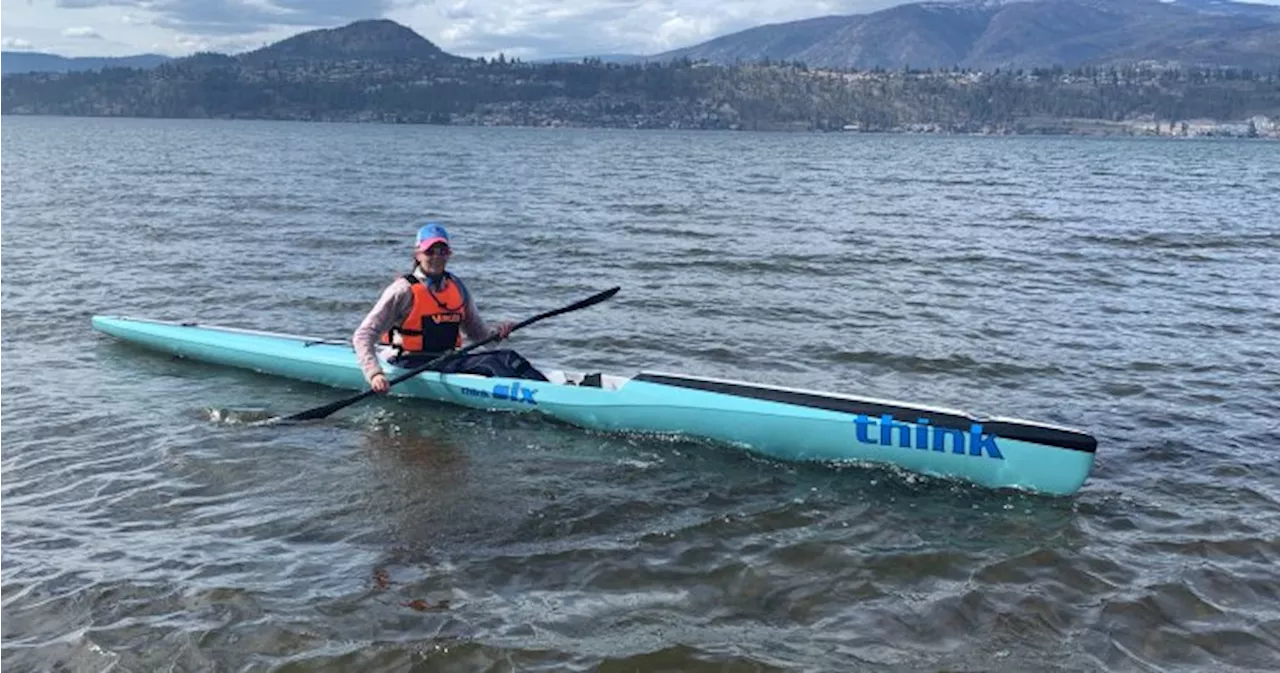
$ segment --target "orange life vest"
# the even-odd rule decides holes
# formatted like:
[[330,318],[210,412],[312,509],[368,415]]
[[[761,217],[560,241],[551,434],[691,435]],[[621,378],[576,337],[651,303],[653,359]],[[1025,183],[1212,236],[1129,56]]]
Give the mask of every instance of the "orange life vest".
[[447,274],[439,291],[432,290],[416,276],[409,274],[404,277],[409,283],[413,293],[412,310],[406,319],[381,337],[381,343],[398,346],[402,354],[441,353],[462,346],[461,325],[466,318],[465,299],[460,283]]

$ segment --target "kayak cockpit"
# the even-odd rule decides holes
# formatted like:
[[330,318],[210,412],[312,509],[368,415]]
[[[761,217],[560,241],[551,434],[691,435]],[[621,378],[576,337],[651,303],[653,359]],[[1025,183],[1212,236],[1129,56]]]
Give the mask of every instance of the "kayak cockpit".
[[627,377],[604,374],[597,372],[569,372],[555,370],[543,371],[543,373],[552,384],[583,387],[594,387],[610,391],[617,391],[631,378]]

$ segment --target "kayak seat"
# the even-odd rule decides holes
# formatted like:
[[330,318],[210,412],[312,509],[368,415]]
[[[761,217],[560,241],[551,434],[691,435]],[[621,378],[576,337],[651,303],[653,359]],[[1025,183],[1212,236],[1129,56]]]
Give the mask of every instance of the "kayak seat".
[[599,373],[586,374],[578,385],[582,387],[602,387],[602,373]]

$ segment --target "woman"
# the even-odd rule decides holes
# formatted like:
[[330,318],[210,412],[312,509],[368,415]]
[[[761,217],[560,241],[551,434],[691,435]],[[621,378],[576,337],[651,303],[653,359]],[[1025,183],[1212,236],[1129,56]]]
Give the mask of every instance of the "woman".
[[[422,365],[444,353],[462,346],[464,335],[474,342],[496,335],[500,342],[508,337],[513,325],[511,321],[503,321],[491,329],[481,317],[464,283],[445,269],[452,250],[448,232],[438,223],[427,223],[418,230],[414,251],[415,265],[412,272],[397,279],[383,291],[382,295],[354,333],[352,339],[362,371],[372,390],[380,394],[388,391],[389,385],[376,354],[376,345],[380,343],[393,346],[397,353],[388,361],[398,367],[413,368]],[[493,350],[451,358],[431,368],[436,371],[465,373],[546,381],[545,377],[520,355],[510,350]]]

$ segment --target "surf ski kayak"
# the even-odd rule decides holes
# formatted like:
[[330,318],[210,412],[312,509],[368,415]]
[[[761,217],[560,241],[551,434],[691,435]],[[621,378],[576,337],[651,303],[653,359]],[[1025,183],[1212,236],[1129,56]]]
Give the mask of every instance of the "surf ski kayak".
[[[912,473],[957,479],[992,488],[1010,488],[1052,495],[1071,495],[1083,485],[1093,466],[1097,440],[1080,430],[1009,418],[975,416],[966,412],[856,396],[644,370],[632,376],[542,370],[550,382],[426,372],[394,386],[389,393],[486,410],[539,413],[584,428],[609,432],[650,433],[698,438],[725,443],[778,460],[890,464]],[[229,327],[125,317],[96,316],[91,319],[94,329],[130,343],[181,357],[345,389],[367,390],[353,347],[346,342]],[[389,378],[407,372],[386,363],[386,351],[380,353]]]

